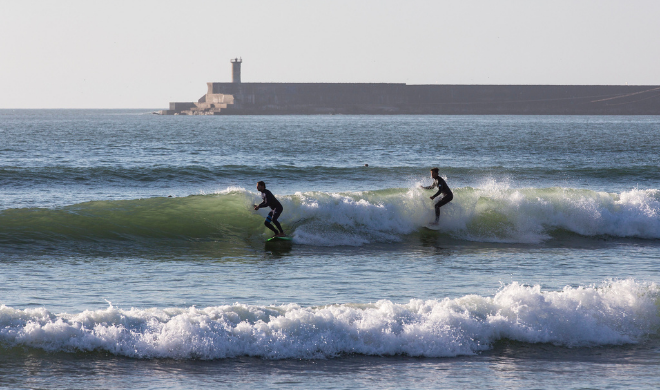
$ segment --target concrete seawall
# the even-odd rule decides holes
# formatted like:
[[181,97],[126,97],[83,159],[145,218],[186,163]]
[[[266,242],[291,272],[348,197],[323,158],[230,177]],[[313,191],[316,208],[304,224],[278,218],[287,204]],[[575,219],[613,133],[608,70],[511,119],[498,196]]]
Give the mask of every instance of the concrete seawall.
[[182,102],[170,103],[170,109],[161,111],[164,115],[265,115],[292,114],[296,115],[335,114],[390,115],[403,114],[484,115],[660,115],[660,86],[631,86],[623,85],[601,86],[559,85],[418,85],[375,83],[235,83],[207,83],[207,93],[196,102]]

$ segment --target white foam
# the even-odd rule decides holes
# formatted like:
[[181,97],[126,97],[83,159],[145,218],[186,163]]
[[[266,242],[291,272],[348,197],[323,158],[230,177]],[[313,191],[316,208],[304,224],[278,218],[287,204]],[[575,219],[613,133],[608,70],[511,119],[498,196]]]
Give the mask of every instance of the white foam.
[[283,197],[282,202],[287,213],[281,221],[298,224],[293,238],[300,243],[319,245],[360,245],[375,241],[399,241],[400,235],[410,233],[417,229],[425,218],[423,208],[417,204],[411,190],[406,193],[397,192],[391,195],[365,192],[347,193],[297,193],[291,197]]
[[346,304],[317,307],[303,307],[293,304],[269,307],[239,304],[202,308],[135,309],[123,310],[110,305],[106,310],[86,311],[76,314],[54,314],[43,308],[22,310],[0,305],[0,342],[6,345],[26,346],[51,351],[105,351],[116,355],[141,358],[210,359],[244,356],[257,356],[271,359],[290,358],[324,358],[353,353],[369,355],[405,355],[433,357],[471,355],[490,348],[493,343],[504,338],[530,343],[548,343],[571,347],[637,343],[657,334],[660,329],[660,290],[656,284],[623,280],[606,282],[597,287],[565,288],[561,291],[545,292],[539,286],[529,287],[514,283],[504,287],[492,297],[470,295],[455,299],[429,300],[412,300],[406,304],[398,304],[384,299],[372,304]]
[[[455,190],[454,200],[442,208],[440,231],[458,238],[478,241],[499,242],[536,243],[549,239],[552,233],[559,229],[586,236],[610,235],[615,237],[660,238],[660,190],[632,190],[620,194],[561,188],[531,189],[513,189],[497,183],[486,183],[483,188],[460,188]],[[286,211],[280,220],[296,227],[295,239],[301,243],[320,245],[360,245],[376,241],[395,241],[429,223],[434,217],[433,202],[428,199],[428,192],[415,187],[408,189],[353,193],[298,193],[280,198]]]
[[[456,238],[476,241],[524,243],[538,243],[551,238],[556,231],[561,230],[585,236],[609,235],[615,237],[631,237],[649,239],[660,239],[660,191],[655,189],[634,189],[619,194],[567,188],[510,188],[509,183],[484,182],[479,188],[455,188],[453,201],[442,207],[439,230]],[[429,199],[431,191],[424,191],[416,184],[408,189],[393,189],[376,191],[331,193],[319,192],[299,192],[292,195],[275,194],[285,208],[279,220],[293,235],[295,242],[314,245],[347,245],[358,246],[375,242],[395,242],[425,226],[434,219],[434,202]],[[259,195],[240,187],[231,187],[217,193],[221,195],[239,194],[244,196],[242,207],[249,209],[252,204],[260,201]],[[265,217],[269,210],[263,209],[257,212]]]

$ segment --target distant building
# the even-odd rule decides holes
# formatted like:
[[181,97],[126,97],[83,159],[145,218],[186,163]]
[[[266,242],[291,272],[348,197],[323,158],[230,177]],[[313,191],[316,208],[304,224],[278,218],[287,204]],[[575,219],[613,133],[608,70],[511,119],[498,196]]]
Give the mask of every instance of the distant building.
[[207,93],[196,102],[172,102],[168,110],[158,111],[164,115],[266,115],[289,114],[298,115],[335,114],[389,115],[402,114],[423,115],[428,114],[455,115],[660,115],[660,86],[598,85],[412,85],[393,83],[241,83],[241,58],[231,59],[232,69],[232,83],[207,82]]

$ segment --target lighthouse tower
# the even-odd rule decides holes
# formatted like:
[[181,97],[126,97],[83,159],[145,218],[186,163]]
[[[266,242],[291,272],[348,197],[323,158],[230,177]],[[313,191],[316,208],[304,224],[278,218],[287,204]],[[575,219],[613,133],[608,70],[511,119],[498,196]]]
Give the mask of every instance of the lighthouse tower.
[[241,68],[242,58],[237,58],[229,60],[232,64],[232,83],[241,83]]

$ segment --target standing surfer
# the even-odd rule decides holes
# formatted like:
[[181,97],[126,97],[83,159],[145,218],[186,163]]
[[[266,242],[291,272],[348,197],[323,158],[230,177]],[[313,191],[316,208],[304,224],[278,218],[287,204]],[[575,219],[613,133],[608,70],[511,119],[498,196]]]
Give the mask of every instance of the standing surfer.
[[[285,234],[278,220],[278,218],[284,209],[281,204],[270,191],[266,189],[266,183],[260,180],[257,184],[257,190],[261,192],[261,196],[263,200],[261,204],[253,206],[255,211],[262,207],[270,207],[271,209],[263,224],[275,233],[275,237],[284,237]],[[271,225],[271,221],[277,228],[277,229]]]
[[438,192],[429,198],[433,200],[441,194],[443,195],[440,201],[435,204],[435,222],[432,223],[432,225],[437,225],[439,220],[440,214],[440,207],[450,202],[453,198],[453,194],[449,187],[444,179],[439,176],[439,168],[431,168],[431,175],[435,182],[430,186],[422,186],[422,188],[427,189],[432,189],[438,187]]

